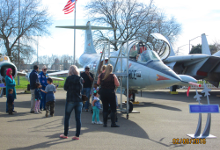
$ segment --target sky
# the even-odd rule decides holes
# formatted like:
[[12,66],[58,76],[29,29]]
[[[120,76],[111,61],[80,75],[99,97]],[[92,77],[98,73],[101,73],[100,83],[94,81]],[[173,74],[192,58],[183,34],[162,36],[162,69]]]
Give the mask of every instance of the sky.
[[[179,52],[186,55],[189,51],[189,40],[199,36],[204,33],[207,35],[207,39],[209,44],[211,44],[215,41],[220,41],[219,31],[220,23],[220,11],[218,1],[216,0],[203,1],[199,0],[186,0],[182,1],[172,0],[154,0],[154,4],[160,9],[169,17],[174,16],[178,23],[182,24],[182,33],[178,36],[178,40],[172,45],[175,52],[179,47],[180,51]],[[55,26],[66,25],[74,25],[74,13],[66,14],[62,11],[68,0],[43,0],[43,5],[48,7],[48,12],[52,15],[54,23],[49,29],[51,33],[50,37],[39,37],[39,45],[38,50],[39,56],[44,55],[60,55],[67,54],[73,56],[74,44],[74,30],[70,29],[55,28]],[[85,10],[84,6],[91,0],[78,0],[76,10],[77,10],[76,25],[85,25],[89,19],[85,14]],[[76,30],[76,57],[79,57],[82,53],[84,49],[84,31]],[[190,44],[194,45],[201,44],[201,37],[191,41]],[[137,0],[140,2],[149,3],[149,0]],[[37,45],[33,45],[34,48],[37,49]],[[91,21],[92,26],[93,25]]]

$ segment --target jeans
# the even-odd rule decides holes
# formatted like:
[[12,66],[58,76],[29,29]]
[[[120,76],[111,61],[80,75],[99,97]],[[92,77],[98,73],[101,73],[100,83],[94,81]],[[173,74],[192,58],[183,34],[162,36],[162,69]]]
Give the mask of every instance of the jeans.
[[50,115],[54,115],[55,107],[55,101],[48,101],[46,104],[46,113],[48,114],[50,110]]
[[[8,104],[6,100],[6,113],[8,113]],[[13,112],[14,110],[14,103],[13,105]]]
[[67,136],[68,134],[69,126],[69,122],[71,113],[73,110],[73,109],[75,110],[75,114],[76,128],[76,132],[75,136],[79,137],[80,133],[81,125],[81,115],[83,104],[83,102],[76,102],[70,103],[72,102],[66,102],[65,111],[64,127],[64,135]]
[[85,103],[85,109],[89,109],[89,104],[90,96],[91,88],[83,88],[82,93],[83,96],[85,92],[85,96],[86,95],[88,99]]
[[100,110],[95,106],[93,106],[93,112],[92,121],[95,121],[95,117],[96,117],[96,121],[99,122],[100,121],[99,118],[99,112]]
[[46,93],[41,92],[42,100],[41,98],[40,109],[46,109]]

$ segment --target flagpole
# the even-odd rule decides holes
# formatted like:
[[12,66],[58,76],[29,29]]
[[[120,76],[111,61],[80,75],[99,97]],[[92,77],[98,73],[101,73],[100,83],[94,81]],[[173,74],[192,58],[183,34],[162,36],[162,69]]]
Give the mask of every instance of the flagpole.
[[[75,40],[76,30],[74,28],[74,53],[73,57],[74,55],[74,60],[73,64],[75,65],[75,44],[76,46]],[[76,26],[76,4],[77,0],[75,2],[75,3],[74,16],[75,14],[74,19],[74,26]]]

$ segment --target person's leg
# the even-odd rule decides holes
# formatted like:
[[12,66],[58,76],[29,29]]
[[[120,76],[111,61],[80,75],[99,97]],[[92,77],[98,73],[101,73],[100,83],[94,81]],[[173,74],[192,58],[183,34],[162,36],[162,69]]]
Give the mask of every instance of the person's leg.
[[112,125],[110,126],[116,126],[115,122],[116,118],[116,113],[115,115],[116,111],[116,102],[115,95],[116,94],[112,93],[110,95],[109,93],[108,102],[110,103],[111,113],[111,123]]
[[103,91],[101,95],[102,95],[101,98],[102,98],[103,110],[103,118],[104,126],[106,127],[107,126],[108,112],[108,106],[109,108],[108,104],[109,106],[107,99],[105,98],[109,96],[106,94],[107,93]]
[[40,100],[36,100],[35,103],[35,113],[38,113],[38,101]]
[[79,137],[81,128],[81,115],[83,103],[81,102],[77,102],[77,105],[75,107],[75,113],[76,127],[76,132],[75,136],[78,137]]
[[46,104],[46,115],[44,116],[48,117],[50,104],[48,101]]
[[31,92],[31,112],[33,112],[35,107],[35,90],[30,90]]
[[38,110],[40,110],[40,106],[41,102],[39,99],[38,104]]
[[46,93],[42,92],[41,92],[42,100],[41,98],[40,109],[46,109]]
[[8,104],[8,113],[11,114],[12,114],[13,110],[13,104]]
[[50,106],[50,115],[53,116],[54,115],[55,103],[54,101],[51,101]]
[[71,113],[75,105],[75,103],[70,103],[66,102],[65,110],[64,125],[64,135],[67,136],[68,135],[69,125],[69,121]]
[[95,111],[96,111],[96,118],[97,122],[100,122],[99,115],[99,109],[97,107]]
[[6,99],[6,113],[8,113],[8,104]]
[[88,111],[89,107],[90,97],[91,88],[85,88],[86,94],[86,95],[88,99],[85,103],[85,109],[87,109]]
[[92,122],[95,122],[95,117],[96,113],[95,110],[95,106],[93,106],[93,113],[92,118]]

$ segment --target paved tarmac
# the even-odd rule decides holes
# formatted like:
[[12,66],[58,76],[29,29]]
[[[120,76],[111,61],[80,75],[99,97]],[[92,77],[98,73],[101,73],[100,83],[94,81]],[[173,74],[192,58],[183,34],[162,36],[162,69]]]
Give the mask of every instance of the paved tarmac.
[[[215,150],[220,149],[220,114],[212,114],[211,133],[218,137],[215,139],[206,139],[206,144],[173,144],[172,142],[173,138],[190,138],[185,134],[193,134],[196,130],[198,119],[198,114],[189,114],[189,104],[198,104],[193,97],[195,95],[195,91],[191,91],[189,97],[186,96],[186,90],[178,90],[180,91],[178,95],[170,95],[167,90],[147,91],[142,93],[143,98],[138,93],[136,100],[143,102],[144,105],[140,106],[134,106],[134,109],[140,111],[140,113],[131,113],[128,121],[126,118],[126,114],[118,114],[120,128],[111,128],[109,119],[107,128],[102,127],[102,125],[95,125],[91,124],[92,113],[88,112],[82,112],[82,128],[79,142],[71,139],[75,134],[75,127],[74,112],[71,116],[69,138],[67,139],[60,139],[59,135],[63,133],[64,108],[65,106],[65,92],[61,90],[56,93],[55,117],[51,117],[45,118],[45,111],[41,114],[33,114],[29,113],[30,109],[30,94],[18,94],[15,103],[15,109],[18,113],[12,116],[5,113],[5,97],[0,99],[0,150],[30,150],[34,149],[61,150],[65,149],[90,150],[140,150],[162,150],[171,149],[180,150],[185,149],[189,150],[202,149],[202,150],[211,149]],[[211,104],[220,104],[220,98],[216,98],[217,91],[211,92],[210,101]],[[206,114],[203,114],[202,131],[203,131],[206,121]],[[203,97],[201,102],[204,104],[207,103],[205,97]],[[100,117],[102,121],[102,113]],[[126,99],[123,95],[124,100]]]

